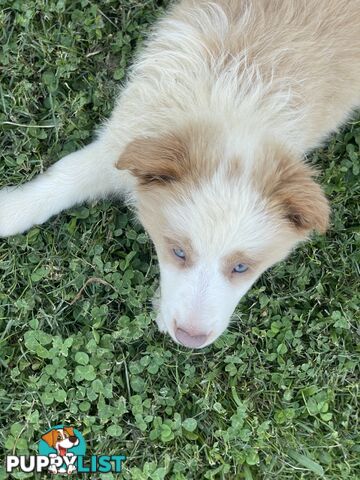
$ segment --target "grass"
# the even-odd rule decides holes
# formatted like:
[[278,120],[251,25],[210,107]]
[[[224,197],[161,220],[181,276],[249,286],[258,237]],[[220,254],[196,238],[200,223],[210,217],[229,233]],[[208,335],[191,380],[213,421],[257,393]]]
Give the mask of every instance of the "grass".
[[[122,475],[97,475],[92,478],[199,480],[204,479],[358,479],[360,475],[359,404],[359,197],[360,122],[352,121],[323,148],[314,153],[314,159],[323,173],[321,181],[332,203],[332,227],[326,236],[318,236],[292,254],[291,258],[266,273],[240,304],[235,321],[227,333],[212,346],[196,353],[180,348],[157,331],[149,303],[158,282],[158,269],[153,248],[145,233],[123,206],[105,202],[76,208],[23,235],[0,241],[0,453],[37,454],[37,441],[50,426],[65,422],[83,431],[91,454],[125,454],[128,458]],[[0,15],[0,76],[0,172],[1,186],[27,181],[65,154],[90,141],[93,131],[110,112],[118,86],[144,33],[169,2],[152,0],[54,1],[40,0],[3,0]],[[12,478],[31,478],[33,474],[16,474]],[[0,479],[7,476],[0,465]]]

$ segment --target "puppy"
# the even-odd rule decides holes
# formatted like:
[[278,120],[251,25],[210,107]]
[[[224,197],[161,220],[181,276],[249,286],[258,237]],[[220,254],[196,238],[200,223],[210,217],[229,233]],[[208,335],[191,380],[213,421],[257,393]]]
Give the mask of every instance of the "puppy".
[[177,342],[190,348],[200,348],[210,344],[224,331],[238,302],[265,269],[285,258],[298,243],[307,239],[312,231],[325,232],[329,219],[329,205],[320,187],[314,180],[314,170],[304,162],[304,155],[324,141],[360,104],[360,2],[356,0],[181,0],[175,4],[153,30],[145,47],[136,60],[110,119],[103,127],[93,143],[59,161],[46,172],[25,185],[0,190],[0,235],[4,237],[22,232],[73,205],[116,194],[125,196],[134,206],[140,220],[154,242],[160,263],[161,279],[161,298],[158,302],[158,326]]
[[[67,456],[69,457],[74,455],[67,450],[79,444],[79,440],[75,434],[72,427],[65,427],[63,428],[59,428],[53,429],[48,432],[41,437],[48,445],[56,450],[58,456],[63,457]],[[59,470],[53,465],[48,468],[51,473],[66,473],[70,474],[75,472],[77,468],[73,465],[69,465],[66,470],[66,468],[62,466]]]

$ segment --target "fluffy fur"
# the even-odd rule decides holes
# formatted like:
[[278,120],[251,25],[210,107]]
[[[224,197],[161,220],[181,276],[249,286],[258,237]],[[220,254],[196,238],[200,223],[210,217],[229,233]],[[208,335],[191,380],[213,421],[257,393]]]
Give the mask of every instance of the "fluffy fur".
[[[223,332],[237,303],[264,270],[287,256],[297,243],[306,239],[313,230],[326,231],[329,214],[328,202],[314,178],[314,170],[303,161],[305,153],[322,143],[327,135],[338,127],[360,103],[360,4],[356,0],[180,0],[155,27],[143,51],[137,58],[111,117],[92,144],[64,158],[31,182],[19,187],[8,187],[0,190],[0,236],[7,236],[22,232],[74,204],[114,194],[124,194],[135,207],[140,219],[156,245],[161,271],[161,297],[158,301],[158,322],[160,329],[169,333],[174,340],[187,346],[197,348],[210,344]],[[239,264],[248,268],[243,273],[233,269]]]

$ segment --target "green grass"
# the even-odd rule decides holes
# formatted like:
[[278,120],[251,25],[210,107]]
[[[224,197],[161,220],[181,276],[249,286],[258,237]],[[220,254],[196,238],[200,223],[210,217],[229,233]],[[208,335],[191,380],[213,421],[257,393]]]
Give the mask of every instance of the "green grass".
[[[158,332],[155,326],[150,301],[158,282],[158,269],[152,243],[123,206],[105,202],[70,210],[23,235],[0,241],[0,453],[36,454],[39,437],[52,425],[65,422],[83,431],[91,454],[125,454],[128,458],[121,478],[137,480],[150,479],[196,480],[207,479],[360,479],[359,402],[359,168],[360,122],[353,121],[313,156],[323,173],[321,181],[332,202],[332,226],[326,236],[316,237],[262,277],[238,307],[238,319],[216,344],[196,353],[182,349]],[[65,154],[90,141],[94,130],[111,111],[118,86],[144,33],[169,2],[149,0],[58,1],[36,0],[3,0],[0,15],[1,48],[0,53],[0,185],[16,184],[28,180]],[[109,475],[96,475],[92,478],[116,478]],[[7,477],[0,465],[0,478]],[[14,478],[32,478],[20,473]]]

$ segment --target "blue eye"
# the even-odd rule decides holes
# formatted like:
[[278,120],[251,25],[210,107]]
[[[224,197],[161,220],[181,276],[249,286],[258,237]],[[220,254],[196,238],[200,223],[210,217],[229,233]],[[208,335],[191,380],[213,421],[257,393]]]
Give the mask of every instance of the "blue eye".
[[172,250],[175,255],[176,256],[181,259],[185,259],[186,256],[184,250],[183,250],[180,248],[176,248]]
[[236,265],[233,270],[234,273],[243,273],[247,271],[249,267],[247,265],[243,264],[239,263],[241,264]]

